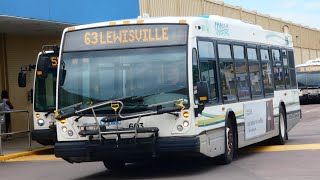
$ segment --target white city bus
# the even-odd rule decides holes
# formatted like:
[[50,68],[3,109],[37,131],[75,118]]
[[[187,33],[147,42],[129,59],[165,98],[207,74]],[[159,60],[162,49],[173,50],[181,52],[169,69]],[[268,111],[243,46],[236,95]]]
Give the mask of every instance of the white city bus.
[[202,17],[169,17],[137,19],[82,25],[65,29],[63,33],[60,55],[57,94],[57,109],[56,113],[58,141],[55,145],[55,155],[71,163],[78,162],[103,161],[105,166],[110,169],[121,168],[128,162],[134,162],[144,158],[155,157],[165,154],[186,154],[193,153],[210,157],[217,157],[222,163],[229,164],[238,148],[269,139],[278,144],[284,144],[290,130],[299,122],[301,114],[299,100],[299,93],[296,83],[292,40],[290,35],[265,30],[258,26],[236,20],[215,16],[206,16]]
[[[33,126],[34,128],[31,133],[32,140],[36,141],[41,144],[46,145],[53,145],[57,139],[55,125],[54,115],[54,111],[56,107],[55,100],[56,102],[56,88],[57,70],[59,50],[58,46],[52,45],[46,45],[42,47],[42,51],[38,53],[36,64],[32,66],[35,69],[32,99],[33,101]],[[26,75],[22,70],[19,74],[19,87],[26,87]]]
[[319,100],[320,94],[320,58],[314,60],[310,60],[303,64],[297,65],[296,68],[298,87],[300,91],[300,99],[301,103],[305,103],[305,102],[314,100],[315,101]]

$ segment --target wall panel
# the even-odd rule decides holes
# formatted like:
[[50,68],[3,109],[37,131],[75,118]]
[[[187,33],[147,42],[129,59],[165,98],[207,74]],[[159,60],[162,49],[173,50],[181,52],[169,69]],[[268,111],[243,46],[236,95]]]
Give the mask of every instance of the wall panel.
[[309,60],[310,60],[310,53],[309,49],[304,49],[303,47],[302,52],[302,63],[304,63]]
[[315,50],[310,50],[310,60],[313,60],[317,58],[317,51]]
[[302,62],[302,57],[301,59],[302,53],[301,55],[302,51],[301,53],[301,48],[297,47],[295,48],[294,49],[294,55],[295,61],[295,65],[301,64]]
[[249,22],[253,24],[255,24],[256,20],[256,15],[249,12],[243,11],[242,10],[241,19],[244,21]]

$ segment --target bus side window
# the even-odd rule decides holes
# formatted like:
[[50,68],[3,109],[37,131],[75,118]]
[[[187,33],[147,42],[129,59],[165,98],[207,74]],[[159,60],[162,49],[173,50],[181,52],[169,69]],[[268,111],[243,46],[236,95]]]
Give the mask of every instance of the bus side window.
[[291,50],[289,50],[288,53],[289,66],[290,80],[291,88],[297,88],[296,74],[295,65],[294,52]]
[[245,57],[245,50],[244,46],[237,45],[233,45],[233,49],[235,62],[235,66],[237,85],[237,90],[239,99],[241,100],[250,98],[250,92],[249,79],[247,69],[247,63]]
[[226,44],[218,44],[219,63],[220,73],[220,80],[222,92],[222,94],[224,102],[233,101],[237,101],[236,90],[235,72],[234,63],[233,58],[232,60],[230,45]]
[[218,92],[216,74],[216,64],[215,57],[214,46],[213,42],[207,41],[198,41],[199,54],[200,66],[201,78],[199,78],[203,81],[207,81],[209,86],[210,94],[210,100],[214,102],[217,102],[217,94]]
[[263,89],[261,76],[260,73],[260,63],[257,56],[257,52],[256,48],[247,48],[248,59],[249,65],[249,71],[251,84],[251,88],[252,98],[254,99],[262,96],[262,89]]
[[280,56],[280,50],[276,49],[272,49],[272,55],[274,74],[274,79],[276,90],[286,89],[285,88],[285,87],[283,79],[283,69],[282,62]]
[[274,90],[273,85],[273,81],[271,69],[271,63],[269,55],[269,51],[266,49],[260,49],[260,54],[262,70],[262,79],[264,87],[264,91],[266,96],[271,95],[273,95]]
[[282,51],[282,58],[283,64],[284,82],[287,89],[291,88],[290,87],[290,85],[289,68],[288,59],[287,52],[284,48]]

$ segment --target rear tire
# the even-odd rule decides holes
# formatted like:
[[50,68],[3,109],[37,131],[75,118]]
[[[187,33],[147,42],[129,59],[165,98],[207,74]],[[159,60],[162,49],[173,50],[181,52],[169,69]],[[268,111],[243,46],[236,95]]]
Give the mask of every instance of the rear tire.
[[286,114],[283,107],[281,106],[280,105],[279,112],[279,135],[274,139],[274,143],[280,145],[284,145],[287,138],[287,123]]
[[235,136],[235,128],[233,127],[231,122],[229,118],[226,120],[225,133],[225,150],[224,154],[221,155],[217,157],[219,164],[224,165],[230,164],[232,162],[234,155],[236,151],[236,148],[235,143],[236,145]]
[[125,162],[120,160],[110,160],[106,161],[103,161],[104,165],[108,170],[113,171],[118,171],[124,168],[125,166]]

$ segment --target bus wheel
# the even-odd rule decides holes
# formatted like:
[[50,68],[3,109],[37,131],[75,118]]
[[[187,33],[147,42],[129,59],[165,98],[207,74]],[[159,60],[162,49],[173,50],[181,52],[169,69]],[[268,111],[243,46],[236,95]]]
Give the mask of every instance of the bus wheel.
[[285,144],[287,134],[286,130],[287,132],[286,124],[287,122],[285,112],[282,106],[280,106],[279,113],[279,134],[276,138],[275,136],[275,144],[281,145]]
[[125,166],[125,162],[120,160],[110,160],[106,161],[103,161],[105,167],[109,170],[113,171],[117,171],[123,169]]
[[225,150],[224,154],[220,155],[218,158],[219,164],[220,164],[224,165],[229,164],[232,162],[235,151],[235,131],[233,126],[232,125],[230,120],[228,119],[226,120],[225,133]]

